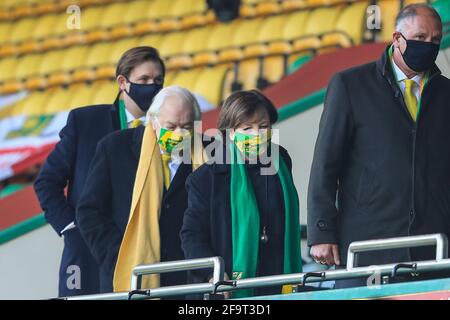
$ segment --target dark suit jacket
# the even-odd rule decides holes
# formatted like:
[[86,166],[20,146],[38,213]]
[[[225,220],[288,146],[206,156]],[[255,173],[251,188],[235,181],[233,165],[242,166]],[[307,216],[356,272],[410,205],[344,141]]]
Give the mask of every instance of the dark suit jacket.
[[[61,130],[60,135],[61,140],[56,144],[55,149],[51,152],[35,182],[34,187],[42,208],[45,212],[45,218],[58,234],[71,222],[75,220],[75,209],[82,192],[90,164],[95,152],[98,142],[109,133],[121,129],[117,101],[112,105],[98,105],[74,109],[69,113],[66,126]],[[64,193],[65,186],[68,186],[67,198]]]
[[[231,278],[233,261],[232,244],[232,223],[230,197],[231,166],[227,164],[205,164],[190,175],[186,183],[186,188],[188,192],[188,206],[185,213],[181,235],[183,250],[187,259],[220,256],[224,259],[225,271]],[[254,190],[260,215],[260,228],[264,223],[264,219],[267,219],[269,242],[265,244],[259,244],[259,258],[257,276],[283,274],[284,248],[284,218],[285,214],[282,190],[278,175],[263,176],[259,175],[259,168],[251,168],[247,165],[247,171]],[[207,282],[212,274],[212,270],[200,270],[191,272],[189,281],[194,283]],[[279,151],[291,171],[292,163],[286,150],[280,146]],[[266,290],[260,294],[267,294]],[[274,294],[281,291],[275,290]]]
[[[436,233],[450,234],[450,106],[450,80],[441,75],[437,67],[433,66],[428,82],[423,90],[421,108],[416,122],[411,118],[396,80],[386,51],[379,61],[356,67],[336,74],[329,85],[319,130],[310,177],[308,200],[308,244],[337,243],[340,247],[341,261],[345,263],[348,246],[352,241]],[[360,265],[393,263],[399,261],[434,258],[434,249],[425,247],[413,250],[403,249],[361,254],[359,260]]]
[[[106,135],[120,128],[118,105],[117,101],[112,105],[99,105],[80,108],[72,110],[69,114],[66,125],[60,132],[61,139],[47,158],[35,183],[34,187],[47,221],[59,235],[66,226],[74,220],[76,224],[75,210],[85,183],[90,163],[94,155],[98,142]],[[64,251],[61,260],[59,286],[59,296],[67,296],[99,293],[98,265],[90,253],[76,227],[65,232]],[[75,264],[81,269],[81,289],[68,289],[67,281],[71,274],[67,268]],[[67,197],[64,191],[67,185]]]
[[[101,267],[101,292],[112,292],[112,282],[119,249],[128,221],[132,198],[133,187],[141,150],[143,135],[145,127],[141,126],[135,129],[128,129],[120,132],[116,132],[104,138],[99,144],[91,166],[84,191],[77,208],[77,220],[82,234],[92,253],[97,260]],[[181,247],[179,236],[184,211],[187,206],[187,196],[184,186],[186,178],[192,171],[192,166],[188,164],[181,164],[167,191],[164,193],[160,219],[161,249],[161,261],[183,260],[184,256]],[[173,285],[186,283],[185,273],[184,272],[161,274],[161,286]]]

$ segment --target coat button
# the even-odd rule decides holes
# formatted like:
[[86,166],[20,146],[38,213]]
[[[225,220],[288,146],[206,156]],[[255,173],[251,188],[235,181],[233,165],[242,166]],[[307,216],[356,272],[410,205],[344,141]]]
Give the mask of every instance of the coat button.
[[170,209],[171,205],[170,204],[166,204],[165,207],[166,209]]
[[320,219],[317,223],[317,228],[318,226],[319,230],[323,230],[325,229],[327,224],[326,223],[325,221],[321,220]]

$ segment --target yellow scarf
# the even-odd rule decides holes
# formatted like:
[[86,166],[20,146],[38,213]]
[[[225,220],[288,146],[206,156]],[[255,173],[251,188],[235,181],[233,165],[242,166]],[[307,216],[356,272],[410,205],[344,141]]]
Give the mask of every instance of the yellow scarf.
[[[114,274],[113,287],[115,292],[125,291],[129,291],[132,272],[133,268],[137,265],[144,264],[151,264],[160,262],[160,240],[159,219],[164,187],[164,182],[160,149],[154,131],[150,125],[145,128],[142,144],[141,152],[134,185],[129,218],[123,239],[120,248]],[[193,145],[192,156],[192,161],[193,171],[208,160],[202,144],[203,143]],[[155,288],[160,286],[160,278],[157,274],[142,277],[141,287],[145,289]]]

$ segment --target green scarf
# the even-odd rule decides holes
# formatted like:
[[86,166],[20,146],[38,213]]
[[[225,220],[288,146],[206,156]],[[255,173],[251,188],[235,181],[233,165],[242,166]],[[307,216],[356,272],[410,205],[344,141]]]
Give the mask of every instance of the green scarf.
[[[230,187],[231,199],[232,223],[232,239],[233,261],[232,280],[256,277],[258,259],[258,253],[260,237],[260,216],[254,190],[239,152],[233,143],[231,149],[232,157],[233,161],[231,165],[231,183]],[[277,156],[275,163],[282,188],[285,211],[284,261],[284,274],[297,273],[302,271],[302,266],[300,242],[299,203],[298,195],[290,172],[284,160],[279,161]],[[233,298],[243,298],[253,295],[253,289],[247,290],[240,290],[233,293]]]

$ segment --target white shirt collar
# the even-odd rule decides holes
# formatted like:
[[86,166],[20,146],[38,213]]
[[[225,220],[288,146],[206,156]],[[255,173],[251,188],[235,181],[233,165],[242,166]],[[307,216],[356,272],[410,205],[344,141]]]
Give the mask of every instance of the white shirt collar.
[[[402,82],[403,80],[408,79],[408,78],[402,70],[398,67],[393,58],[392,59],[392,64],[394,68],[395,75],[398,82]],[[418,86],[420,86],[422,78],[421,74],[418,74],[411,79],[412,80],[417,83]]]
[[[127,124],[130,124],[134,119],[135,121],[135,117],[125,108],[124,108],[126,115],[127,120]],[[139,118],[139,120],[141,120],[144,125],[146,122],[146,117],[144,114],[144,116]]]

